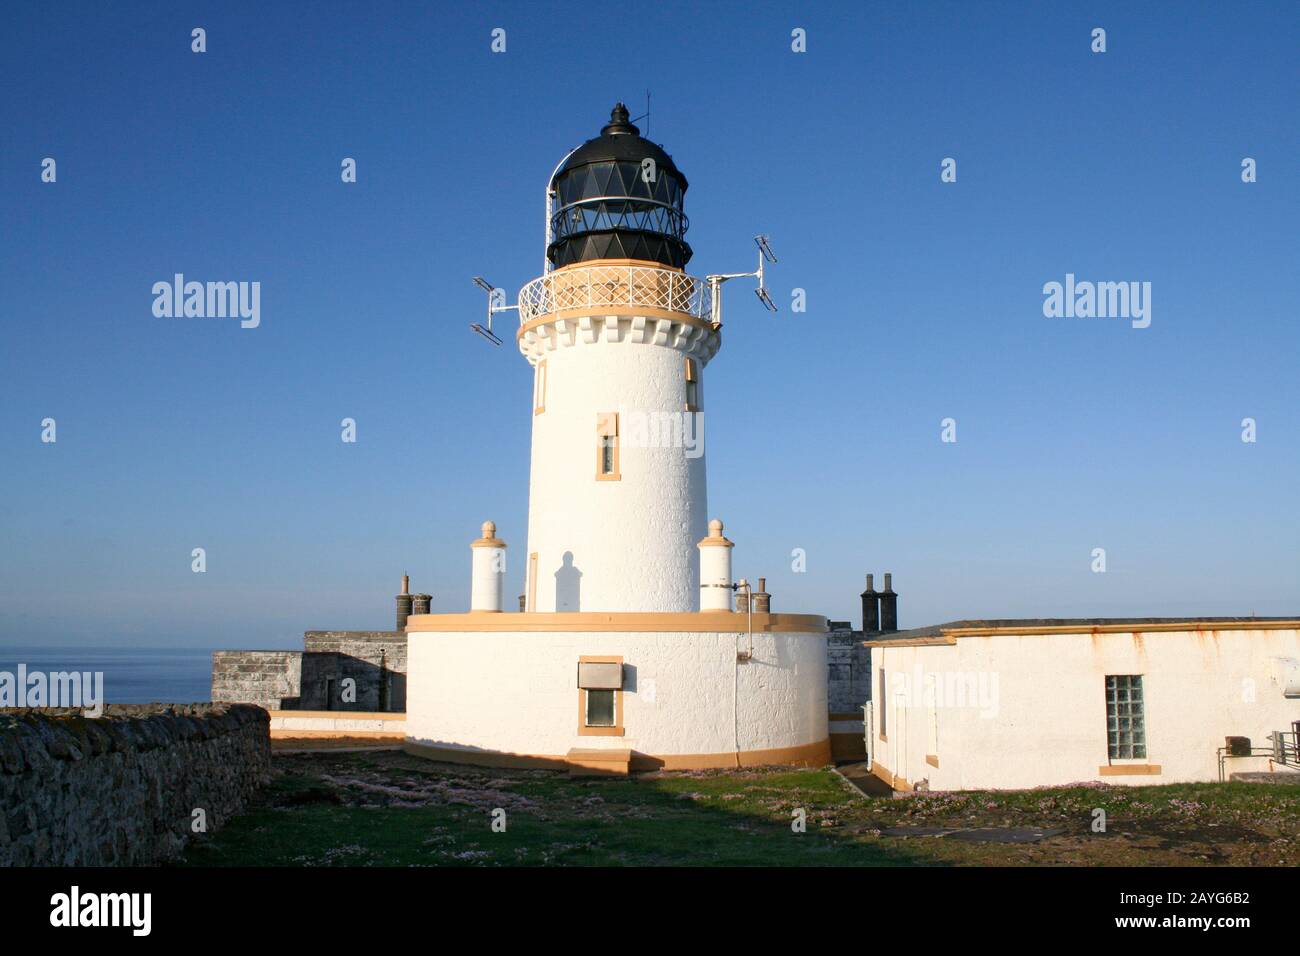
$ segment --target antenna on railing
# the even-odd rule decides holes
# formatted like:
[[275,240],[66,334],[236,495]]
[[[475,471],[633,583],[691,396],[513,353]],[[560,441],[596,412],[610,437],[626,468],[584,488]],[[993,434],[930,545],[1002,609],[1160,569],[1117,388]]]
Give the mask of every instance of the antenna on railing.
[[731,279],[754,277],[758,283],[756,294],[767,310],[771,312],[777,312],[778,308],[769,294],[765,284],[765,261],[774,263],[778,261],[771,248],[769,236],[759,235],[753,238],[758,248],[758,259],[757,268],[754,272],[737,274],[719,274],[705,276],[711,290],[712,310],[712,323],[715,328],[721,327],[722,306],[721,299],[721,284]]
[[473,282],[487,293],[488,298],[487,321],[486,327],[479,323],[474,323],[470,325],[471,330],[483,337],[496,346],[502,346],[502,340],[492,331],[492,319],[494,314],[505,311],[519,310],[518,304],[511,306],[505,305],[505,290],[495,287],[481,276],[473,276]]

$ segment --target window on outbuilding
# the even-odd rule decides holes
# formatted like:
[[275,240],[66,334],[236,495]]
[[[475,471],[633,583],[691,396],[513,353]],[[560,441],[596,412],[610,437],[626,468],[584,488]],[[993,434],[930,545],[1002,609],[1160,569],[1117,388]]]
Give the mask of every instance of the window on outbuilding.
[[1108,752],[1110,759],[1146,759],[1146,753],[1143,683],[1141,675],[1107,675],[1105,680],[1108,741]]

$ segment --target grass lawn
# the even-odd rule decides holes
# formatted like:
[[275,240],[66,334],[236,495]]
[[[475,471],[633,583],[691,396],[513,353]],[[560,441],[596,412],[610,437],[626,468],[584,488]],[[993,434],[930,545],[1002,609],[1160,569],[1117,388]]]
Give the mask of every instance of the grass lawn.
[[[573,779],[556,772],[481,769],[433,763],[397,752],[341,753],[275,755],[273,780],[250,811],[189,848],[182,865],[363,865],[390,866],[435,865],[1295,865],[1300,862],[1300,785],[1206,784],[1130,787],[1091,784],[1038,790],[918,794],[898,798],[861,796],[830,769],[676,772],[621,779]],[[1036,842],[1012,843],[971,840],[959,831],[1003,827],[1060,830]],[[891,835],[909,827],[958,830],[948,835]],[[1106,810],[1106,832],[1091,830],[1096,807]],[[806,832],[794,832],[791,824],[796,810],[805,810]],[[493,832],[492,813],[505,810],[506,832]]]

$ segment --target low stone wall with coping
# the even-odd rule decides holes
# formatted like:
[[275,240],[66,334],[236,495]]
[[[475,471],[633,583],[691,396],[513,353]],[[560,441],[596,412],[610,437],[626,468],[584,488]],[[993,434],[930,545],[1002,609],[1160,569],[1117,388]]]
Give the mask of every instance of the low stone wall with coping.
[[78,710],[59,708],[0,709],[0,866],[70,866],[149,865],[177,858],[201,825],[210,833],[244,810],[257,788],[270,778],[269,716],[263,708],[249,705],[154,705],[107,705],[101,718],[86,718]]

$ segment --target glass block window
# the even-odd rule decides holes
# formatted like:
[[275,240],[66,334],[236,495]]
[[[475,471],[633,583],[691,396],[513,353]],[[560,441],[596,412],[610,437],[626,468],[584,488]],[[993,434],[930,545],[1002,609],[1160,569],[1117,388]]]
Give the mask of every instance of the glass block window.
[[1106,695],[1109,759],[1145,759],[1146,755],[1143,687],[1141,675],[1107,675],[1106,680]]

